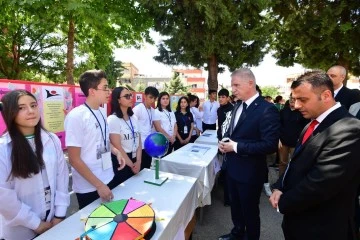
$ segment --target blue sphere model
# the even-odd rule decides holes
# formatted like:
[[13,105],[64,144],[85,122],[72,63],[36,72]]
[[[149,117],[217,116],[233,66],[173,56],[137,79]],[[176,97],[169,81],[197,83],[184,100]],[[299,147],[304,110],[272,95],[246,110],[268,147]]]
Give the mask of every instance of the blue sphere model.
[[157,158],[160,158],[166,154],[169,146],[169,142],[167,138],[161,133],[157,132],[151,134],[145,139],[144,146],[146,153],[150,155],[149,156]]

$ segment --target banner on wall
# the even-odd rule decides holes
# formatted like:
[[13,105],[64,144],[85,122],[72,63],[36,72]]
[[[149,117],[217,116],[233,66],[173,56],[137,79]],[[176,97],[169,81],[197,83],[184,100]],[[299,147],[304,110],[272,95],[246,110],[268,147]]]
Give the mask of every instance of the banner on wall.
[[[18,89],[23,89],[32,93],[36,98],[39,104],[39,108],[43,125],[47,130],[56,134],[60,140],[63,148],[65,148],[65,142],[64,121],[67,114],[75,107],[85,103],[86,97],[82,92],[79,86],[33,82],[16,80],[0,79],[0,100],[7,92]],[[133,107],[144,102],[144,92],[132,92],[133,96]],[[170,102],[172,111],[176,111],[176,108],[180,95],[170,95]],[[0,133],[4,132],[6,128],[5,124],[1,115],[0,116]],[[108,114],[111,112],[110,105],[109,103],[104,105]]]
[[[86,99],[79,86],[42,83],[33,82],[16,80],[0,79],[0,100],[7,92],[18,89],[23,89],[32,93],[36,98],[39,104],[39,108],[43,125],[47,130],[56,134],[60,140],[63,148],[65,147],[64,120],[67,113],[77,106],[84,103]],[[5,132],[6,126],[1,115],[0,118],[0,132]]]

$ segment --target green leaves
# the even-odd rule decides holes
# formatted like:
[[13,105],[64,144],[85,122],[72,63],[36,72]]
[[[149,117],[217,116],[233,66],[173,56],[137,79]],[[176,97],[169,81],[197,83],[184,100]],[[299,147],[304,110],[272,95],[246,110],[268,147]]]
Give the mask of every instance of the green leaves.
[[[75,79],[79,74],[77,68],[83,69],[85,66],[105,69],[113,64],[110,58],[115,47],[132,46],[139,46],[145,41],[150,41],[149,30],[153,23],[146,10],[134,1],[114,0],[105,1],[99,0],[3,0],[0,4],[2,11],[0,18],[0,72],[8,78],[23,78],[22,72],[35,72],[54,81],[65,81],[65,62],[68,78],[76,74]],[[74,25],[74,29],[69,28],[71,20]]]
[[251,66],[256,65],[260,62],[267,51],[266,45],[270,39],[271,22],[267,18],[266,11],[270,2],[265,0],[241,1],[215,0],[209,1],[205,0],[189,1],[165,1],[155,0],[153,1],[141,0],[141,4],[147,9],[155,21],[155,30],[168,38],[158,45],[159,55],[154,59],[166,64],[175,65],[181,64],[194,66],[199,68],[204,67],[209,70],[209,75],[208,84],[210,89],[217,89],[218,85],[217,80],[218,66],[221,64],[233,69],[246,65]]
[[279,65],[288,66],[299,63],[309,68],[320,68],[326,70],[331,66],[335,64],[340,64],[356,75],[360,74],[360,66],[359,57],[360,53],[359,36],[360,30],[359,17],[360,1],[345,0],[343,1],[332,1],[318,0],[314,1],[278,1],[273,9],[273,14],[275,22],[277,26],[274,42],[272,48],[276,51],[274,55],[278,60]]

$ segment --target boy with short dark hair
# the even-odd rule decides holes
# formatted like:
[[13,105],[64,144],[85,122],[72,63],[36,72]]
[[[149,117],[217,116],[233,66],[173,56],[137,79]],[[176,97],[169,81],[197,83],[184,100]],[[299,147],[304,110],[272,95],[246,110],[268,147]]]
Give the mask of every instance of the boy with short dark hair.
[[[218,98],[220,106],[217,111],[218,119],[218,125],[217,136],[220,142],[223,137],[223,136],[227,130],[229,125],[223,126],[224,120],[228,119],[227,123],[230,123],[229,119],[231,118],[231,111],[233,110],[233,106],[230,102],[229,91],[226,89],[221,89],[218,93]],[[230,204],[229,195],[226,180],[226,172],[227,174],[225,158],[223,162],[219,180],[223,183],[224,191],[224,206],[229,206]],[[223,158],[222,154],[220,154],[219,158]]]
[[139,125],[142,145],[142,156],[141,169],[146,168],[150,168],[151,163],[152,159],[151,156],[148,155],[144,149],[144,144],[145,140],[153,131],[153,122],[154,110],[153,106],[159,94],[159,91],[154,87],[150,86],[145,89],[145,93],[144,102],[137,105],[133,108],[134,115],[137,117]]
[[65,140],[68,151],[69,161],[72,167],[72,187],[78,199],[79,209],[81,209],[87,205],[100,197],[105,201],[111,201],[113,198],[111,181],[114,176],[110,151],[117,156],[120,165],[119,170],[125,166],[125,161],[118,150],[114,148],[110,145],[109,134],[109,128],[106,119],[107,115],[105,109],[100,105],[107,103],[110,95],[110,91],[105,73],[101,70],[89,70],[82,74],[79,81],[81,89],[86,97],[85,103],[75,108],[69,112],[65,119],[64,125],[66,136]]
[[212,130],[216,130],[216,121],[218,116],[217,115],[217,109],[219,108],[219,104],[216,100],[216,95],[217,91],[215,90],[209,90],[209,99],[206,101],[204,103],[202,107],[203,111],[203,120],[202,124],[203,132],[204,132],[208,129]]

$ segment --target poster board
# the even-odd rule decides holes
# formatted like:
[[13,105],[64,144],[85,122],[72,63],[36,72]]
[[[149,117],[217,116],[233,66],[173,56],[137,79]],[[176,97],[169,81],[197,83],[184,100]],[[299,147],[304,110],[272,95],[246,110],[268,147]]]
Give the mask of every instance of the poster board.
[[[23,89],[32,93],[36,98],[39,104],[40,114],[43,125],[47,130],[56,134],[60,139],[63,149],[65,146],[64,120],[67,113],[71,111],[74,107],[78,106],[85,102],[86,97],[82,92],[79,86],[58,84],[41,83],[35,82],[15,80],[0,79],[0,100],[7,92],[18,89]],[[1,133],[5,131],[6,127],[1,115],[0,117],[0,131]]]

